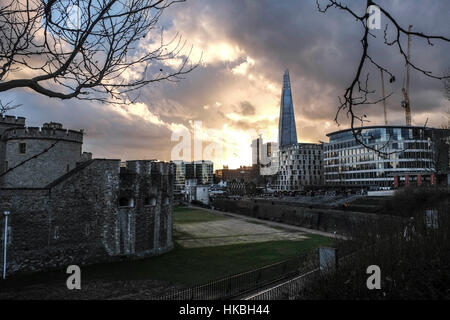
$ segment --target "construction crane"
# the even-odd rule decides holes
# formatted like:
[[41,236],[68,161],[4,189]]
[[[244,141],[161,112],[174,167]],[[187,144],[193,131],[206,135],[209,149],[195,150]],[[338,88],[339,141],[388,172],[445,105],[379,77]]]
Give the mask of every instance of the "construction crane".
[[380,69],[381,73],[381,81],[382,91],[382,95],[384,110],[384,120],[386,126],[388,123],[387,118],[386,101],[385,91],[384,80],[384,74],[382,69]]
[[[402,90],[404,100],[402,102],[402,107],[405,109],[406,123],[407,126],[411,126],[411,112],[409,94],[409,85],[410,81],[409,68],[410,55],[411,43],[411,38],[409,33],[408,36],[408,46],[407,53],[406,72],[406,83],[403,89]],[[408,30],[410,33],[413,26],[410,24]]]

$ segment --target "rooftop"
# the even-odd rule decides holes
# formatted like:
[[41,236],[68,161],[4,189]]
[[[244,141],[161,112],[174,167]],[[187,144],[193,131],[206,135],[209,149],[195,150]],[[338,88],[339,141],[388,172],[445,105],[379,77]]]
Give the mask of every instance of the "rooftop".
[[[373,126],[366,126],[354,128],[355,130],[364,129],[386,128],[397,128],[416,129],[435,129],[435,128],[420,126],[416,126],[396,125],[375,125]],[[345,129],[337,131],[336,131],[329,133],[326,134],[328,137],[335,134],[339,133],[348,132],[352,130],[351,128],[347,128],[349,129]]]

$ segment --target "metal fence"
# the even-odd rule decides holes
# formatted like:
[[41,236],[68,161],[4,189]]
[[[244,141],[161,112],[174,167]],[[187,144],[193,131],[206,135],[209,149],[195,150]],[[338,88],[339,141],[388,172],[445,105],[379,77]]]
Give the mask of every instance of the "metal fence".
[[[307,284],[318,278],[321,274],[320,268],[315,268],[296,277],[273,287],[267,289],[245,298],[245,300],[292,300],[301,299],[301,293]],[[356,250],[347,247],[343,247],[338,251],[339,255],[337,263],[341,266],[353,262],[357,255],[362,252],[362,249]]]
[[308,272],[276,286],[258,293],[254,295],[248,297],[244,300],[285,300],[296,299],[299,292],[306,286],[308,282],[313,281],[320,273],[320,269],[316,268]]
[[280,280],[297,276],[311,269],[312,264],[317,266],[317,258],[309,255],[302,255],[290,259],[275,263],[250,271],[233,275],[214,281],[205,284],[197,285],[185,290],[173,292],[165,296],[156,298],[160,300],[206,300],[229,299],[252,291]]

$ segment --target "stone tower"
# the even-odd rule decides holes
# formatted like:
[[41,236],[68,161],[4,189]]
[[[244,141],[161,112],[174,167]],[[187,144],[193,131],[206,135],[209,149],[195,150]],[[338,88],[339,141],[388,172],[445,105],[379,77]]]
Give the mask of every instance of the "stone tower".
[[3,168],[3,172],[0,178],[0,187],[7,188],[41,188],[75,168],[78,162],[81,162],[83,137],[83,131],[68,130],[64,129],[60,123],[51,122],[43,124],[42,128],[36,127],[14,127],[4,130],[1,139],[4,149]]
[[295,119],[294,112],[290,81],[289,72],[290,71],[286,70],[283,77],[283,87],[282,91],[280,108],[279,127],[279,148],[280,148],[298,143],[297,138]]

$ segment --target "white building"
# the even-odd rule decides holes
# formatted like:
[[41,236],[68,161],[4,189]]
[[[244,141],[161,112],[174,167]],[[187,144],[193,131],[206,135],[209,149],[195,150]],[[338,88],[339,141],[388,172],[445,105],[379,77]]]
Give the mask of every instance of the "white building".
[[196,188],[196,200],[201,202],[206,205],[209,205],[209,185],[197,185]]
[[282,148],[279,152],[279,169],[275,186],[276,190],[281,191],[299,191],[303,190],[305,186],[318,186],[324,184],[323,171],[323,144],[302,143],[298,143],[293,145]]
[[189,179],[185,181],[185,200],[189,202],[197,201],[201,202],[206,205],[209,205],[209,195],[210,185],[198,184],[197,183],[197,179]]

